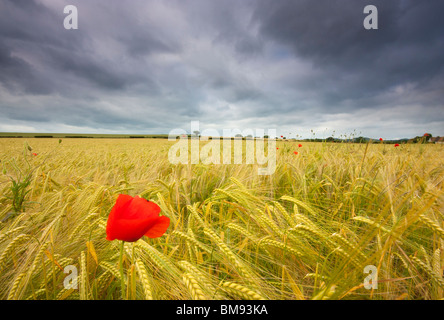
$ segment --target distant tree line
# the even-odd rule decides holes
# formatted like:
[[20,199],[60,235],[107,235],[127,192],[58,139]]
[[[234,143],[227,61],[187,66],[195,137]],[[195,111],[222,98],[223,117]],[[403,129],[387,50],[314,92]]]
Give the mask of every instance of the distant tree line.
[[[433,134],[427,133],[422,136],[417,136],[413,138],[409,139],[408,138],[388,140],[383,140],[383,143],[389,144],[404,143],[427,143],[431,140]],[[370,141],[373,143],[381,143],[381,140],[373,139],[366,137],[359,136],[359,137],[350,138],[342,139],[337,138],[329,137],[325,140],[326,142],[335,142],[339,143],[340,142],[363,143],[367,143]],[[320,139],[305,139],[306,141],[315,142],[319,142],[325,141]]]
[[[36,135],[27,135],[26,137],[43,138],[106,138],[110,137],[115,138],[147,138],[168,139],[168,135],[116,135],[63,135],[58,134],[56,135],[44,135],[38,134]],[[380,139],[373,139],[366,137],[358,136],[360,137],[340,138],[336,138],[331,136],[325,139],[318,138],[298,139],[292,138],[288,139],[285,137],[281,136],[281,139],[277,138],[276,139],[288,141],[291,140],[298,141],[296,140],[311,142],[351,143],[370,143],[381,143]],[[381,141],[386,144],[406,143],[421,144],[430,142],[433,137],[431,133],[426,133],[422,136],[417,136],[413,138],[408,138],[389,140],[385,140]],[[259,137],[253,137],[252,135],[242,136],[241,134],[237,134],[231,138],[232,140],[237,139],[247,140],[248,139],[269,139],[269,135],[264,135],[263,138]],[[191,134],[187,134],[175,137],[178,139],[182,137],[193,138],[200,138],[200,132],[196,130]],[[0,134],[0,138],[21,138],[26,136],[23,135],[15,135],[11,134],[3,135]],[[211,136],[207,139],[212,140]],[[221,139],[223,137],[217,137]]]

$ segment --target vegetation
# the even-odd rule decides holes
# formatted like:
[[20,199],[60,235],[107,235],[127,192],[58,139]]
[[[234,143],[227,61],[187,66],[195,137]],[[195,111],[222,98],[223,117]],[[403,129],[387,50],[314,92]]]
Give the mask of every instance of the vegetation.
[[168,138],[168,134],[126,134],[128,135],[122,134],[84,134],[62,133],[32,133],[0,132],[0,138],[78,138],[82,139],[87,138],[96,138],[117,139],[140,138],[151,138],[149,139],[158,138]]
[[[427,299],[442,299],[444,286],[443,274],[444,206],[444,149],[442,145],[403,144],[398,148],[382,143],[304,143],[300,148],[294,141],[278,141],[276,172],[269,176],[257,176],[257,165],[190,165],[173,165],[168,160],[168,149],[175,143],[162,139],[64,139],[60,145],[55,139],[36,138],[10,139],[4,138],[1,145],[0,161],[3,166],[0,189],[0,299],[122,299],[122,280],[126,289],[123,299]],[[120,241],[107,241],[105,231],[108,214],[120,193],[140,196],[155,202],[172,221],[164,237],[153,239],[143,238],[133,243],[124,243],[123,277],[119,270]],[[378,289],[366,289],[364,267],[374,265],[378,271]],[[74,266],[78,273],[78,288],[65,288],[66,266]],[[15,207],[14,181],[22,181],[31,172],[22,189],[23,199],[20,210]],[[23,147],[26,140],[35,154]]]

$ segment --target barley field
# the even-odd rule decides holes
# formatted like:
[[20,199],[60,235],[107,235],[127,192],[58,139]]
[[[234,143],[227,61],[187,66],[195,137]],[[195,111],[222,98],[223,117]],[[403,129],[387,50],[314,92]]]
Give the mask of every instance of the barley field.
[[[0,148],[2,171],[0,185],[0,299],[33,300],[95,300],[128,299],[180,300],[203,299],[228,300],[251,299],[255,300],[368,299],[384,300],[407,299],[443,299],[444,235],[444,145],[404,144],[398,147],[387,144],[318,143],[278,141],[276,172],[272,176],[257,175],[257,165],[243,164],[170,164],[167,151],[175,143],[164,139],[64,139],[2,138]],[[121,257],[119,240],[107,241],[105,230],[108,216],[119,194],[137,195],[159,204],[162,215],[170,218],[170,226],[162,237],[152,239],[145,237],[135,242],[125,242]],[[66,286],[66,280],[75,272],[78,287]],[[377,281],[366,287],[366,277],[377,274]],[[366,266],[374,266],[378,273],[366,272]]]

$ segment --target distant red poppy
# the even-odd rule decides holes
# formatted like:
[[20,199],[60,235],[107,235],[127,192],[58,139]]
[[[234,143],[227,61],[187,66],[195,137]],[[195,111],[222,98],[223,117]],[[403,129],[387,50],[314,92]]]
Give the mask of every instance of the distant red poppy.
[[275,149],[280,149],[278,147]]
[[282,134],[281,137],[282,138],[283,138]]
[[296,151],[294,151],[294,154],[297,155],[299,153]]
[[298,147],[302,147],[302,144],[298,144]]
[[32,153],[32,155],[37,156],[37,153]]
[[380,141],[383,141],[383,138],[379,138]]
[[120,194],[117,199],[115,204],[110,213],[108,218],[106,230],[107,237],[106,239],[111,241],[116,239],[131,242],[136,241],[144,236],[144,235],[150,238],[156,238],[162,236],[166,231],[170,223],[170,218],[163,216],[158,216],[161,210],[159,206],[153,202],[147,200],[138,196],[134,197],[128,195]]
[[394,146],[395,147],[399,147],[400,146],[397,142]]

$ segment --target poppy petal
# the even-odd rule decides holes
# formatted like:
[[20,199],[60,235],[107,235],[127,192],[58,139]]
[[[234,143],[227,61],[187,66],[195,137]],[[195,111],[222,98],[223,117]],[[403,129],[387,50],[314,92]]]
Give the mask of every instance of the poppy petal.
[[109,215],[106,230],[107,235],[106,239],[111,241],[115,239],[131,242],[136,241],[146,235],[153,238],[162,236],[166,231],[170,222],[169,218],[165,217],[160,217],[159,214],[161,211],[160,207],[156,204],[138,196],[134,197],[134,198],[128,195],[119,195],[117,200]]
[[[129,242],[137,241],[139,239],[146,233],[147,228],[149,228],[155,223],[155,219],[147,218],[149,219],[129,219],[131,220],[124,219],[116,220],[113,226],[113,231],[112,236],[113,238]],[[110,236],[111,240],[113,240]]]
[[161,211],[160,207],[155,203],[150,201],[146,201],[148,202],[147,205],[148,210],[155,214],[156,215],[158,215]]
[[117,218],[121,216],[121,215],[127,208],[130,205],[134,198],[129,195],[121,194],[119,194],[119,195],[114,206],[111,211],[110,216],[111,217],[113,216]]
[[128,195],[120,194],[117,199],[116,202],[111,211],[108,218],[106,230],[107,238],[108,240],[112,240],[116,238],[114,235],[114,231],[115,229],[114,225],[116,220],[120,217],[125,210],[130,204],[133,199],[134,198]]
[[156,238],[162,236],[166,231],[170,224],[170,219],[165,216],[161,216],[156,219],[156,221],[144,235],[150,238]]
[[158,205],[143,198],[136,196],[130,204],[126,210],[124,219],[145,219],[148,217],[157,217],[160,212],[160,208]]

